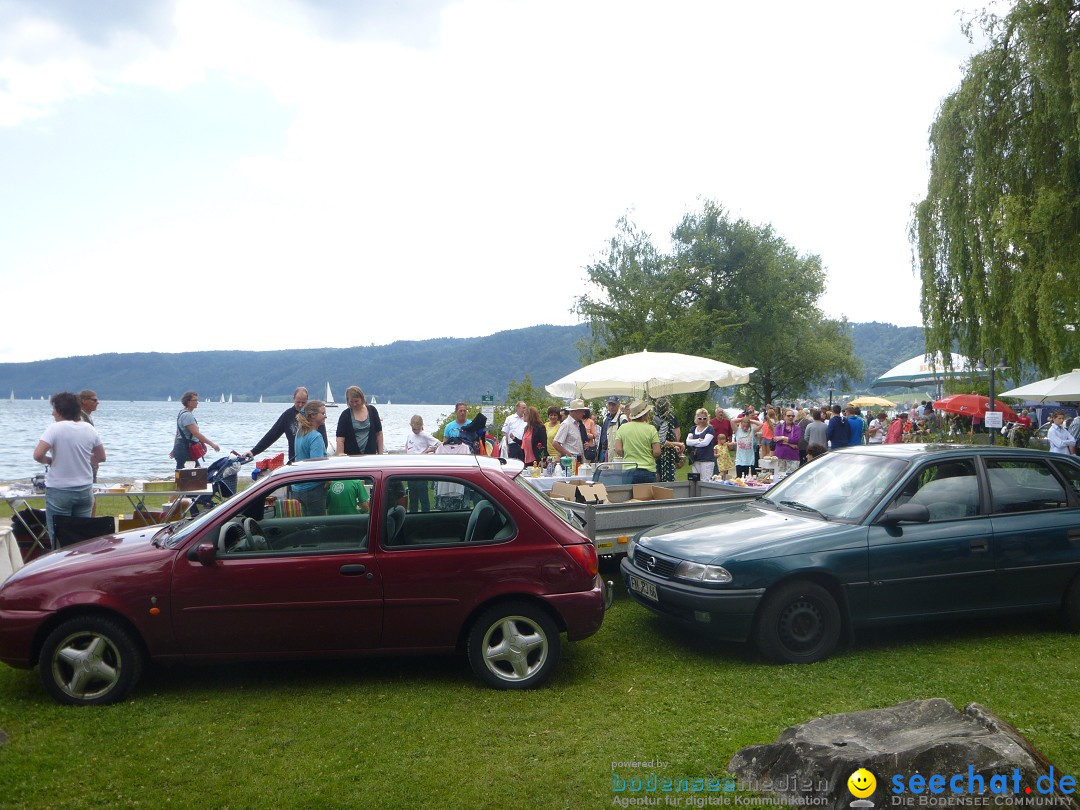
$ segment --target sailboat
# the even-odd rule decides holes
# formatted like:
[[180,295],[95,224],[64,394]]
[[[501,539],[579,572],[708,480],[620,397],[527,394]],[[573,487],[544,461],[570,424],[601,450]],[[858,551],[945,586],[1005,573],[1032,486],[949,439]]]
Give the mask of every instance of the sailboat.
[[168,395],[167,402],[171,402],[173,401],[171,395]]
[[387,407],[389,407],[392,403],[390,399],[388,397],[386,404]]
[[12,389],[10,393],[9,399],[10,403],[15,401],[15,397],[13,389]]
[[370,404],[374,405],[378,404],[376,395],[375,397],[373,394],[370,400]]
[[258,402],[260,403],[258,404],[263,404],[263,396],[261,393]]
[[330,385],[327,381],[326,386],[325,403],[326,407],[331,408],[338,407],[334,400]]
[[228,403],[232,405],[234,401],[232,392],[230,394],[228,399]]
[[219,403],[224,405],[225,401],[225,400],[223,392],[221,392],[219,399]]

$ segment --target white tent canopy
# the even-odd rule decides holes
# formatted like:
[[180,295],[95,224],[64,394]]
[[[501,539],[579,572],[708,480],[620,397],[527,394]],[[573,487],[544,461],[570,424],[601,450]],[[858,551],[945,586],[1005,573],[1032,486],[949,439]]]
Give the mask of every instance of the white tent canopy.
[[880,376],[871,384],[870,388],[912,388],[938,384],[947,377],[959,374],[984,376],[986,372],[975,371],[975,362],[957,353],[951,353],[951,369],[947,370],[943,355],[939,353],[933,356],[923,355],[917,356],[901,363]]
[[713,384],[720,387],[745,384],[756,367],[739,367],[707,358],[675,353],[643,351],[604,360],[584,367],[546,386],[548,392],[556,397],[592,399],[613,395],[637,397],[654,397],[705,391]]
[[1075,369],[1068,373],[1041,380],[998,394],[997,397],[1019,398],[1032,401],[1045,402],[1049,401],[1056,402],[1063,401],[1067,402],[1080,401],[1080,369]]

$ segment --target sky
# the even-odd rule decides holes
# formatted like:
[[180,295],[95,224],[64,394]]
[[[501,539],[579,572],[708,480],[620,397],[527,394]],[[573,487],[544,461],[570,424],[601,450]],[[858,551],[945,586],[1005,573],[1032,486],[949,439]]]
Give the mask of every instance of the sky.
[[904,3],[680,0],[0,0],[0,283],[4,292],[0,363],[112,352],[345,347],[444,337],[470,337],[542,323],[575,324],[574,299],[587,291],[584,267],[601,258],[623,214],[649,233],[662,250],[679,219],[713,199],[736,218],[771,227],[801,253],[820,255],[829,279],[820,307],[828,316],[920,326],[919,289],[907,236],[913,206],[927,189],[929,125],[975,50],[960,28],[984,2],[914,0]]

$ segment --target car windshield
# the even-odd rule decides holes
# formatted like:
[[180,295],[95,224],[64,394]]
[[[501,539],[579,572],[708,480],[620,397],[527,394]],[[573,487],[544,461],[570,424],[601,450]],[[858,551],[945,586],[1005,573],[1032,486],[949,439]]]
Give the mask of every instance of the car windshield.
[[852,452],[829,453],[791,474],[767,493],[767,501],[809,513],[817,512],[826,519],[853,521],[861,519],[895,483],[907,466],[905,461]]
[[187,518],[171,523],[154,536],[154,542],[168,548],[176,547],[193,532],[197,532],[202,526],[212,521],[223,511],[228,510],[233,502],[230,499],[207,511],[201,513],[194,519]]

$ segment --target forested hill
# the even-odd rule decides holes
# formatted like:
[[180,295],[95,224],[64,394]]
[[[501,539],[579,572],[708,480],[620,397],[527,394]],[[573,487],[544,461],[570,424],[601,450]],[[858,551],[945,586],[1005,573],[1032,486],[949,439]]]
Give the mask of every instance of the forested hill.
[[[577,343],[588,335],[588,327],[541,325],[474,338],[445,338],[422,341],[400,341],[385,346],[256,352],[236,351],[107,354],[0,365],[0,397],[13,390],[17,398],[47,396],[56,391],[92,387],[106,400],[178,399],[183,390],[194,389],[206,397],[232,394],[237,401],[289,400],[296,385],[306,385],[314,396],[322,397],[327,381],[340,402],[346,385],[357,384],[384,403],[388,399],[402,403],[447,403],[462,399],[475,402],[489,392],[501,403],[509,382],[529,375],[534,385],[548,384],[580,366]],[[852,324],[853,346],[867,373],[862,386],[896,364],[923,352],[923,330],[918,327],[898,327],[881,323]]]

